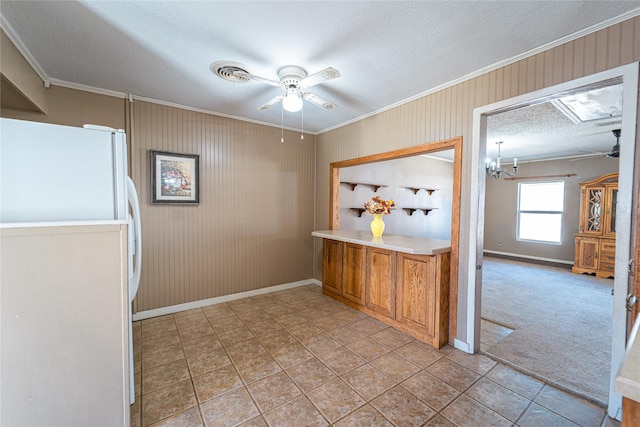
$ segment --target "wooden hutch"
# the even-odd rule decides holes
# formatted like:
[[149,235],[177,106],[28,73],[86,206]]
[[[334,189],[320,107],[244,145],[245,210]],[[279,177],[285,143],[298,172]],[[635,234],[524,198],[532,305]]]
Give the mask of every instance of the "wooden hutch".
[[575,238],[575,259],[572,272],[579,274],[583,273],[594,274],[598,277],[605,278],[614,276],[616,242],[616,209],[618,189],[618,173],[611,173],[587,182],[580,183],[581,189],[581,196],[579,226],[579,230]]

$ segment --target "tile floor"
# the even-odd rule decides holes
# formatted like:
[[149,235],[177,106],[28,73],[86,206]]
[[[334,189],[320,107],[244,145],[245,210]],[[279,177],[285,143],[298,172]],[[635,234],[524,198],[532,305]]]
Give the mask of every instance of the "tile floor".
[[449,346],[437,350],[323,295],[319,286],[310,285],[136,322],[134,326],[136,401],[131,408],[131,426],[364,426],[576,426],[619,426],[607,417],[604,410],[480,355],[469,355]]

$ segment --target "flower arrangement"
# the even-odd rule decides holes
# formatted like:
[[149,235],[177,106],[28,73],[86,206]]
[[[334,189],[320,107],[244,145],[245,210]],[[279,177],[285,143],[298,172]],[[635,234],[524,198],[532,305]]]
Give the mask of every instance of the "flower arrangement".
[[395,207],[395,203],[392,199],[386,200],[383,199],[379,196],[375,196],[369,200],[364,203],[364,207],[367,213],[371,215],[376,214],[382,214],[386,215],[390,214],[391,208]]

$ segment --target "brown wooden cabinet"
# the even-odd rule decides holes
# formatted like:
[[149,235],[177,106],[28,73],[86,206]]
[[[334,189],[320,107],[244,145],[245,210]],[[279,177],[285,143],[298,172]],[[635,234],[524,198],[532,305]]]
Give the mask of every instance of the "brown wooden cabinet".
[[616,211],[618,187],[618,173],[611,173],[581,184],[581,199],[579,225],[579,230],[575,240],[575,259],[572,271],[579,274],[583,273],[594,274],[598,277],[614,277],[615,255]]
[[446,252],[435,255],[416,255],[324,238],[323,243],[323,293],[436,347],[440,348],[448,342],[449,288],[450,253]]
[[417,333],[432,341],[434,346],[439,348],[447,342],[447,329],[448,321],[441,316],[447,316],[449,301],[448,283],[450,266],[448,256],[435,256],[415,255],[398,252],[397,257],[398,271],[396,320]]
[[342,296],[343,250],[344,245],[342,242],[331,240],[325,240],[323,246],[323,292],[333,294],[332,296]]
[[365,305],[366,259],[366,246],[345,242],[343,248],[344,253],[343,262],[343,281],[342,296],[346,299],[358,305]]
[[395,284],[396,280],[396,252],[379,248],[367,247],[367,264],[366,307],[370,310],[389,318],[394,319],[395,317],[396,288]]

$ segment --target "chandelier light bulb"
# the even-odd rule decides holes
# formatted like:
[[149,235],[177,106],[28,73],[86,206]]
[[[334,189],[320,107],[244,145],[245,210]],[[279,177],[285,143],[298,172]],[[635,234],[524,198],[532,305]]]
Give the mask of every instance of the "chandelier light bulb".
[[294,92],[289,92],[285,97],[282,102],[284,109],[289,112],[296,112],[301,110],[303,105],[302,99]]

